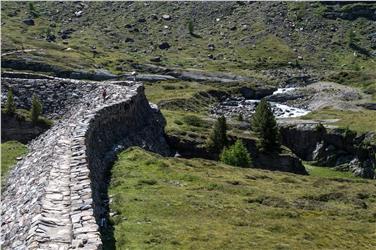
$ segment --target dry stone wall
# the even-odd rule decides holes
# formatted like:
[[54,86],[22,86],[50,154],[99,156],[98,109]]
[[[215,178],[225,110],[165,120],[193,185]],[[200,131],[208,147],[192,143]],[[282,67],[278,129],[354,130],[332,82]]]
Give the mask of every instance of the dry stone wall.
[[[9,86],[17,86],[22,89],[25,82],[32,83],[32,90],[39,93],[44,93],[38,86],[50,86],[58,92],[62,84],[78,91],[77,95],[81,95],[78,102],[72,103],[62,94],[62,108],[69,111],[49,130],[34,140],[29,145],[29,154],[25,157],[14,167],[9,176],[2,195],[2,225],[1,240],[3,249],[71,249],[75,248],[92,249],[100,249],[102,245],[99,231],[101,219],[105,216],[105,208],[104,194],[106,187],[105,174],[116,149],[136,145],[161,154],[169,155],[169,149],[164,137],[164,120],[159,111],[154,106],[150,106],[144,95],[143,84],[126,82],[113,82],[95,83],[57,79],[51,80],[31,80],[1,79]],[[106,85],[108,99],[103,103],[100,89]],[[19,95],[15,90],[16,100],[24,100],[25,96]],[[55,109],[47,109],[53,114],[57,114]],[[46,107],[53,106],[53,100]]]
[[30,109],[32,96],[34,94],[38,96],[43,103],[43,111],[45,115],[51,118],[58,118],[65,114],[72,106],[82,104],[85,100],[84,96],[97,89],[100,85],[94,82],[63,79],[58,78],[48,79],[29,79],[7,78],[2,78],[2,103],[5,103],[6,98],[9,88],[11,87],[14,93],[14,97],[17,108]]

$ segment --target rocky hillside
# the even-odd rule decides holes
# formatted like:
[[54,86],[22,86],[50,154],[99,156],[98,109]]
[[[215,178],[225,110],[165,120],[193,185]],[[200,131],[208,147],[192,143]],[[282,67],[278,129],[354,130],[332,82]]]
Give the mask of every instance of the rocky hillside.
[[248,76],[268,77],[271,75],[279,77],[278,71],[302,70],[316,72],[320,75],[336,76],[339,71],[362,72],[366,81],[374,81],[375,75],[372,71],[375,67],[376,45],[376,3],[354,2],[337,4],[333,2],[320,3],[264,2],[171,2],[75,2],[3,2],[2,7],[2,59],[3,67],[48,71],[54,69],[95,70],[101,72],[123,73],[132,70],[136,64],[155,64],[178,68],[191,68],[209,71],[228,71]]

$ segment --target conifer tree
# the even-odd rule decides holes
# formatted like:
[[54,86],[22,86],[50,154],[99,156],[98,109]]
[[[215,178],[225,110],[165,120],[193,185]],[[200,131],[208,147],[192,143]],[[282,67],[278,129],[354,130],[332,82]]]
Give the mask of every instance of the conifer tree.
[[10,115],[14,114],[16,109],[16,107],[14,101],[13,91],[11,87],[8,91],[7,98],[6,106],[5,108],[5,112]]
[[227,135],[227,128],[226,119],[224,116],[220,116],[215,123],[213,128],[210,134],[207,142],[207,146],[210,151],[219,153],[228,144]]
[[269,152],[278,151],[280,147],[279,140],[279,135],[276,120],[272,111],[269,103],[264,99],[262,99],[256,108],[255,113],[252,118],[251,125],[252,130],[259,136],[259,141],[258,146],[261,151],[265,152]]
[[38,121],[40,115],[41,115],[43,107],[42,108],[42,104],[38,97],[34,94],[32,97],[32,101],[31,114],[31,119],[33,124],[36,124]]

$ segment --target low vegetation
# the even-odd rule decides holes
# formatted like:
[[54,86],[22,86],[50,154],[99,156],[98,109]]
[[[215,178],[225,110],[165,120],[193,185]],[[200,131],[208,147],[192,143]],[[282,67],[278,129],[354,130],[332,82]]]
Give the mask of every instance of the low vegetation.
[[116,247],[120,249],[221,249],[225,248],[240,249],[374,249],[376,245],[374,226],[376,222],[376,187],[373,182],[361,179],[329,178],[302,176],[286,173],[264,171],[250,168],[237,168],[216,162],[199,159],[164,158],[137,148],[131,148],[121,153],[112,171],[112,178],[109,191],[112,201],[110,205],[113,214],[111,221],[114,227]]
[[1,179],[3,183],[11,167],[12,166],[17,162],[17,158],[22,156],[27,153],[27,149],[26,145],[16,141],[9,141],[1,144]]

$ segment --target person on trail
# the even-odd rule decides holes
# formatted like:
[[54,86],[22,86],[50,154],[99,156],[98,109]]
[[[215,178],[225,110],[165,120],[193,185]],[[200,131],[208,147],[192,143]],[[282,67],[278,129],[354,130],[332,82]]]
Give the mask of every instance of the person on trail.
[[103,88],[102,94],[103,100],[104,103],[106,101],[107,91],[106,93],[106,88]]
[[136,71],[134,71],[130,74],[133,76],[133,82],[136,82],[136,78],[138,74]]

